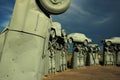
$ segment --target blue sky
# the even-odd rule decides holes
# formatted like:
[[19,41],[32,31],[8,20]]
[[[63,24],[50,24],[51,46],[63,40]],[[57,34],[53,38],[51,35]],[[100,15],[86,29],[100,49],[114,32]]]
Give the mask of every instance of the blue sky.
[[[103,38],[104,39],[116,36],[120,37],[120,0],[72,0],[72,3],[68,11],[63,14],[59,15],[52,15],[53,19],[53,21],[57,21],[61,23],[62,24],[62,28],[65,29],[68,34],[70,33],[77,32],[83,33],[88,37],[93,39],[93,43],[97,43],[101,45],[100,42]],[[15,2],[15,0],[0,0],[0,31],[9,23],[12,13]]]

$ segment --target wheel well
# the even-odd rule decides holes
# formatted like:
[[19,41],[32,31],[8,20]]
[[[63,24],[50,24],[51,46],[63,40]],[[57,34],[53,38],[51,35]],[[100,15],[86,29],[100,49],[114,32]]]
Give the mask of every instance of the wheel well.
[[84,40],[87,41],[88,44],[88,40],[86,39]]

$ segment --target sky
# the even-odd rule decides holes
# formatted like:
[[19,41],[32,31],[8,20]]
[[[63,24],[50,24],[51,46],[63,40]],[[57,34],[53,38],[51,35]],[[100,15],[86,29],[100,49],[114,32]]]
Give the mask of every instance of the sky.
[[[100,41],[107,38],[115,37],[120,37],[120,0],[72,0],[70,8],[64,13],[59,15],[52,15],[53,21],[60,22],[62,26],[62,27],[67,33],[68,34],[77,32],[78,33],[82,33],[86,35],[88,37],[92,39],[93,43],[98,43],[101,47],[102,45]],[[0,31],[2,31],[9,22],[11,18],[13,9],[14,8],[15,0],[0,0]]]

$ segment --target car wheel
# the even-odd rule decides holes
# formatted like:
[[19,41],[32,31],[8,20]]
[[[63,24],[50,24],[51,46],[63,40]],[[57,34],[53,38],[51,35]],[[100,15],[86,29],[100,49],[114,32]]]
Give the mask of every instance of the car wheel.
[[111,41],[107,41],[106,44],[108,46],[112,45],[111,44]]
[[87,44],[88,46],[88,41],[86,39],[84,42],[85,47]]
[[66,11],[70,5],[71,1],[72,0],[36,0],[38,4],[43,11],[48,13],[51,14],[60,14]]
[[69,43],[72,43],[73,41],[72,37],[71,39],[70,37],[68,40]]
[[56,34],[55,30],[51,30],[50,34],[52,38],[55,38]]

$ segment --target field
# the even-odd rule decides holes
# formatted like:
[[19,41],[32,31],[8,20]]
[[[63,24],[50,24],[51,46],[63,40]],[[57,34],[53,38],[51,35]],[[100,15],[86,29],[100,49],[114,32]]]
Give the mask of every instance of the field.
[[54,74],[49,75],[48,77],[44,77],[43,80],[120,80],[120,67],[112,66],[89,66],[91,67],[88,66],[86,67],[82,67],[78,69],[72,70],[74,69],[69,69],[63,72],[58,72]]

